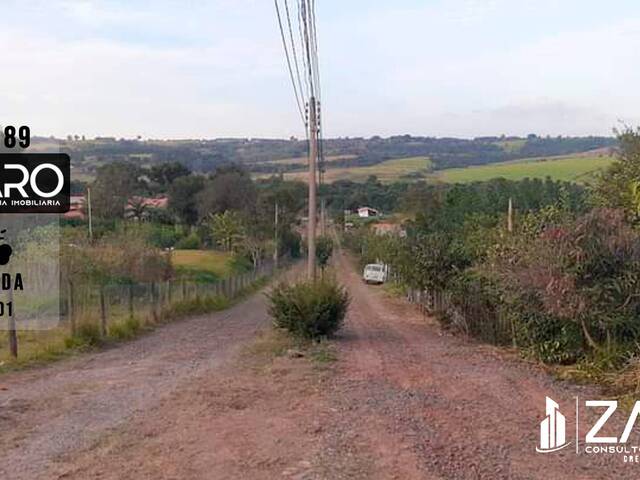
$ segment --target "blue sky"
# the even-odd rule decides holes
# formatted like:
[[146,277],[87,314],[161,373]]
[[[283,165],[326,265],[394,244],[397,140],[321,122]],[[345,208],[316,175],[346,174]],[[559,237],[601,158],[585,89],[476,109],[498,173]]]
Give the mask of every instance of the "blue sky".
[[[486,135],[539,133],[557,135],[609,134],[621,122],[640,124],[640,3],[636,1],[566,0],[393,0],[317,0],[325,131],[326,136],[361,136],[403,134],[468,137]],[[74,134],[156,138],[204,138],[231,136],[289,137],[303,135],[286,69],[272,0],[144,1],[5,0],[0,18],[0,43],[3,53],[3,73],[0,77],[0,123],[30,124],[36,134]]]

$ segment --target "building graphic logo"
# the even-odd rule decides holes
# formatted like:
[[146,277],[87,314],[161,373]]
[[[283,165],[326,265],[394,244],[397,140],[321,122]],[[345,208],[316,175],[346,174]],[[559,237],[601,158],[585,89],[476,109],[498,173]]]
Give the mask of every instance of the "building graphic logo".
[[565,417],[559,410],[559,405],[552,399],[546,396],[546,418],[540,423],[540,446],[535,448],[538,453],[547,453],[557,451],[571,444],[566,442],[566,421]]

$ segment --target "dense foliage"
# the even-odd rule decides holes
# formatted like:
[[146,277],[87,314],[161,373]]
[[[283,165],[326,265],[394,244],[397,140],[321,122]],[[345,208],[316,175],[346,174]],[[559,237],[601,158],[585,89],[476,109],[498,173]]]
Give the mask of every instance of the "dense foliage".
[[[585,358],[604,355],[613,364],[620,364],[636,352],[640,334],[640,232],[638,228],[638,208],[640,177],[640,131],[627,130],[620,134],[620,158],[601,178],[593,191],[561,182],[530,180],[511,182],[503,180],[449,187],[411,186],[405,200],[398,200],[398,207],[413,214],[413,220],[405,222],[408,237],[378,236],[363,228],[350,235],[347,242],[361,253],[363,262],[382,261],[390,265],[397,278],[409,287],[427,292],[443,321],[493,342],[515,344],[546,362],[569,363]],[[507,230],[507,209],[510,198],[516,206],[513,231]]]

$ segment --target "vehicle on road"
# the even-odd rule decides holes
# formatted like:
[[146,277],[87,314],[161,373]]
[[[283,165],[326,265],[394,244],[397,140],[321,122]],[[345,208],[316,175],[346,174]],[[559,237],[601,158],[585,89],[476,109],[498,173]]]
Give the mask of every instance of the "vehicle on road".
[[387,270],[385,264],[369,264],[365,266],[363,274],[363,281],[368,284],[383,284],[386,280],[387,274]]

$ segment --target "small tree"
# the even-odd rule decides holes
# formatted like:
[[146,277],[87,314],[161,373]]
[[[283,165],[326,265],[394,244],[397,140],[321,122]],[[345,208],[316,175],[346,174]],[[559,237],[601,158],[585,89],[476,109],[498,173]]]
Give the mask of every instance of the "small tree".
[[239,215],[235,212],[227,210],[223,213],[210,215],[208,223],[213,236],[219,245],[226,251],[233,251],[241,242],[244,237],[242,223]]
[[333,251],[333,240],[329,237],[324,236],[318,238],[316,242],[316,260],[318,264],[323,272],[327,265],[332,255]]

